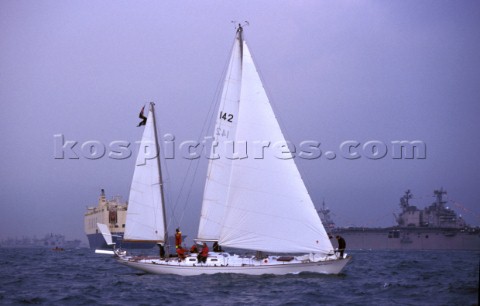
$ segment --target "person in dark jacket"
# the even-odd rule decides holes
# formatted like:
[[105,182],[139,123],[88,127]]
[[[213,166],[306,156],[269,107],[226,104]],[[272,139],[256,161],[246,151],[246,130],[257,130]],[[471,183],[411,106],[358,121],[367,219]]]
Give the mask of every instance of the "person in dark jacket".
[[221,252],[223,251],[221,247],[216,240],[213,244],[213,251],[216,252]]
[[165,258],[165,249],[163,245],[163,244],[158,243],[160,244],[158,244],[159,250],[159,255],[161,259]]
[[346,243],[343,237],[342,237],[338,235],[337,234],[336,238],[338,242],[338,251],[336,251],[340,253],[340,258],[343,258],[344,252],[346,247]]

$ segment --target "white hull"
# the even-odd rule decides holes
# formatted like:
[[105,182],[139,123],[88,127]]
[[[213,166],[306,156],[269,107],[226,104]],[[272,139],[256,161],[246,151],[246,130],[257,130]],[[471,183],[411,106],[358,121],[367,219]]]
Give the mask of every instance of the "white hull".
[[287,262],[275,260],[280,256],[270,256],[261,260],[250,257],[241,257],[237,255],[230,255],[226,253],[210,253],[209,257],[206,263],[198,263],[195,256],[190,256],[180,262],[177,258],[171,258],[168,260],[162,260],[158,258],[143,258],[124,256],[119,257],[119,262],[133,268],[152,274],[172,274],[184,276],[190,276],[206,274],[229,273],[255,275],[271,274],[275,275],[296,274],[303,272],[326,274],[339,274],[351,259],[351,257],[347,257],[342,259],[338,259],[332,256],[315,262],[303,259],[297,258]]

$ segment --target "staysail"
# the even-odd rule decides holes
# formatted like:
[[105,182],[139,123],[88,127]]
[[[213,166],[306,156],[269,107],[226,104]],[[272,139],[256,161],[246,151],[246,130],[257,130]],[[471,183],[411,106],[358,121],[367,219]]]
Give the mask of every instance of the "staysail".
[[[331,253],[333,248],[314,206],[299,172],[289,152],[285,139],[275,116],[248,48],[240,35],[236,35],[241,44],[235,44],[229,70],[235,71],[235,90],[230,92],[228,99],[222,100],[219,113],[227,102],[238,101],[238,115],[236,108],[232,108],[233,117],[231,122],[236,136],[227,138],[236,142],[247,142],[248,157],[230,160],[221,155],[222,162],[216,160],[210,163],[202,209],[202,220],[199,231],[201,239],[207,223],[212,238],[218,237],[219,245],[237,248],[274,252],[292,252]],[[219,116],[217,120],[217,126],[224,121]],[[226,86],[231,86],[227,76]],[[210,187],[215,183],[215,188]]]
[[165,226],[165,221],[162,192],[161,187],[161,179],[159,169],[158,146],[156,136],[153,108],[153,102],[147,117],[147,119],[135,165],[134,173],[130,190],[124,237],[124,240],[133,241],[141,241],[164,242],[166,233]]
[[225,216],[228,192],[228,182],[230,178],[232,160],[225,157],[229,154],[226,146],[228,141],[233,141],[235,136],[237,122],[239,103],[241,79],[241,50],[242,32],[238,31],[236,37],[225,79],[214,131],[214,136],[215,146],[212,146],[208,167],[199,226],[198,240],[205,241],[217,241],[219,238],[220,230]]

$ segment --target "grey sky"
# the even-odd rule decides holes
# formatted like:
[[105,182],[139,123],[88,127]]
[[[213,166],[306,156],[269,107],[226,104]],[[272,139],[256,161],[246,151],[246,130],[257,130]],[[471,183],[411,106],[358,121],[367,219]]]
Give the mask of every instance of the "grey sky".
[[[476,155],[480,150],[478,135],[480,128],[480,4],[473,1],[176,1],[0,1],[0,122],[3,146],[0,152],[0,238],[28,235],[41,237],[48,232],[63,233],[69,238],[83,238],[83,214],[87,205],[96,205],[99,189],[105,188],[108,196],[121,195],[127,199],[135,159],[54,159],[54,134],[60,134],[81,144],[95,139],[107,145],[114,140],[137,141],[143,130],[136,128],[138,111],[145,102],[156,101],[160,134],[173,133],[178,141],[198,139],[216,94],[234,37],[233,20],[249,20],[246,37],[282,126],[291,141],[314,140],[321,142],[322,151],[337,151],[342,141],[355,140],[363,144],[368,141],[422,140],[427,144],[427,159],[393,160],[389,152],[384,159],[372,160],[363,156],[356,160],[336,159],[296,160],[318,208],[324,198],[339,225],[391,226],[401,195],[409,188],[417,198],[413,203],[421,207],[431,203],[433,189],[444,187],[450,200],[458,202],[460,206],[451,205],[473,225],[480,225],[479,202],[480,165]],[[203,158],[191,190],[185,188],[175,209],[178,221],[190,190],[189,201],[181,225],[191,238],[196,234],[206,162]],[[167,162],[169,201],[176,202],[189,161],[179,158]]]

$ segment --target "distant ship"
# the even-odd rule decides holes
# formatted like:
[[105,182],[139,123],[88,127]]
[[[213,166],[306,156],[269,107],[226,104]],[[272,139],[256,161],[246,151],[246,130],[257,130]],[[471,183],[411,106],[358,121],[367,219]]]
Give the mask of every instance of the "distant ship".
[[82,242],[79,240],[66,240],[64,235],[50,233],[45,235],[45,237],[40,239],[36,238],[23,237],[21,238],[10,238],[0,241],[0,247],[5,248],[38,248],[67,249],[78,248]]
[[447,192],[442,189],[434,191],[435,202],[422,210],[408,203],[413,196],[409,189],[400,199],[401,213],[396,218],[397,225],[392,227],[380,228],[354,227],[336,227],[330,215],[330,210],[324,206],[318,212],[326,229],[333,238],[337,235],[343,236],[347,243],[347,249],[361,249],[368,250],[391,249],[414,250],[480,250],[480,228],[467,225],[463,218],[457,215],[455,211],[447,207],[443,197]]
[[[89,242],[89,247],[92,249],[109,249],[101,233],[97,227],[97,223],[107,224],[112,235],[113,242],[115,243],[117,248],[128,249],[149,249],[155,246],[155,243],[151,242],[127,242],[123,240],[125,229],[125,223],[128,206],[128,202],[122,202],[121,196],[116,196],[109,200],[107,200],[104,189],[101,189],[101,193],[99,197],[97,207],[87,207],[84,219],[84,229]],[[174,245],[175,238],[172,235],[169,239],[169,244]],[[183,242],[185,241],[186,235],[182,235]]]
[[107,200],[104,189],[101,189],[101,193],[99,198],[97,207],[87,207],[84,219],[84,227],[89,243],[90,248],[93,249],[109,248],[106,243],[97,227],[97,223],[102,223],[108,225],[109,229],[112,234],[113,242],[115,242],[117,247],[125,248],[146,249],[151,248],[156,244],[152,243],[134,243],[124,242],[123,239],[125,228],[126,213],[128,208],[128,202],[122,202],[121,197],[117,196],[112,198],[111,200]]

